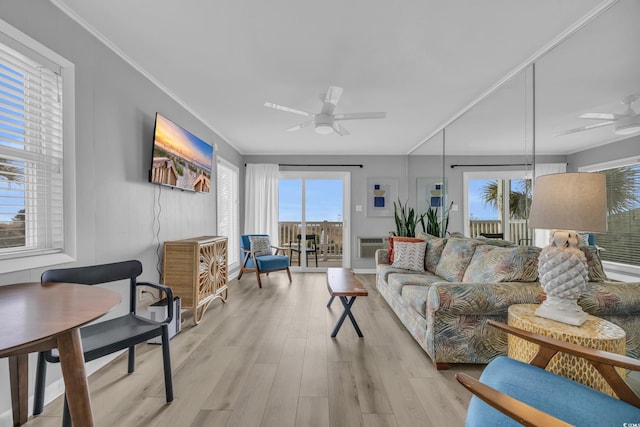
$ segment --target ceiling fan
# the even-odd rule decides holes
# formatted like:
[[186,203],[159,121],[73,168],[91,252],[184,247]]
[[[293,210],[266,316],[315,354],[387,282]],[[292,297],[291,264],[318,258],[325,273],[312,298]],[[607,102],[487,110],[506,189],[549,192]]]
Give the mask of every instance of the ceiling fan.
[[558,136],[570,134],[582,131],[610,125],[614,125],[614,133],[618,135],[629,135],[640,131],[640,114],[635,112],[632,106],[640,97],[640,92],[627,96],[620,101],[626,106],[625,112],[621,114],[613,113],[584,113],[577,118],[586,119],[601,120],[601,122],[559,132],[553,135]]
[[382,112],[348,113],[334,113],[334,110],[343,92],[343,88],[335,86],[330,86],[326,92],[320,95],[320,99],[323,104],[320,113],[315,114],[308,112],[276,104],[269,102],[265,102],[263,106],[304,116],[311,118],[309,120],[287,129],[289,131],[295,131],[307,126],[313,125],[316,133],[323,134],[327,134],[335,132],[341,136],[345,136],[351,134],[337,122],[344,120],[367,119],[373,119],[384,118],[386,114]]

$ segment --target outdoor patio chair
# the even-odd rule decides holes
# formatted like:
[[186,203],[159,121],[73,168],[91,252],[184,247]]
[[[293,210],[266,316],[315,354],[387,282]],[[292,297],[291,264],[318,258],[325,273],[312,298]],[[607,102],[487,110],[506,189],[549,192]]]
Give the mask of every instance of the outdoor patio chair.
[[303,251],[306,253],[307,265],[308,267],[308,258],[310,253],[315,254],[315,266],[318,267],[317,234],[309,234],[305,236],[306,243],[303,248],[302,242],[302,238],[301,234],[298,234],[295,242],[290,241],[289,246],[291,253],[296,252],[298,255],[298,266],[300,266],[301,262],[300,258]]
[[260,275],[264,273],[268,274],[274,271],[286,270],[291,283],[292,279],[290,269],[290,257],[286,255],[280,255],[280,252],[284,253],[286,248],[274,246],[270,244],[269,236],[262,234],[241,235],[241,250],[243,253],[243,262],[237,279],[240,280],[244,272],[255,272],[259,287],[262,287]]
[[[48,270],[41,275],[41,282],[61,282],[94,285],[129,280],[129,313],[122,316],[91,324],[80,329],[85,363],[128,348],[128,373],[133,373],[135,368],[135,345],[159,336],[161,337],[166,401],[173,402],[173,391],[168,326],[173,318],[173,304],[167,304],[167,318],[160,323],[137,315],[136,309],[138,286],[145,286],[157,289],[164,293],[168,301],[174,301],[172,289],[159,284],[144,282],[137,282],[136,278],[142,274],[142,264],[136,260],[84,267]],[[47,363],[59,363],[58,351],[56,349],[38,353],[33,413],[37,415],[43,412]],[[65,395],[62,425],[67,427],[72,425]]]
[[[640,399],[622,378],[615,367],[640,372],[640,361],[629,357],[586,347],[521,330],[501,323],[489,320],[489,324],[518,337],[539,345],[539,349],[528,364],[505,356],[499,356],[488,364],[478,380],[463,373],[457,373],[456,378],[462,385],[474,394],[468,407],[465,427],[484,426],[543,426],[547,427],[570,426],[613,426],[634,425],[640,421]],[[619,398],[615,398],[587,386],[545,370],[547,365],[558,351],[587,359],[599,372]]]

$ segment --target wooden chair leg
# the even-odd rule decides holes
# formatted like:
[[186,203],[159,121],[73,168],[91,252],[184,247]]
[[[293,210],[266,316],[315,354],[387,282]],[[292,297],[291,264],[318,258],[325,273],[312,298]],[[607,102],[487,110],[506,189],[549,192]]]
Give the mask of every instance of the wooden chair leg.
[[256,274],[259,287],[259,288],[263,288],[262,287],[260,276],[260,273],[256,268]]
[[292,278],[291,273],[289,268],[286,269],[289,279],[290,283],[292,282]]

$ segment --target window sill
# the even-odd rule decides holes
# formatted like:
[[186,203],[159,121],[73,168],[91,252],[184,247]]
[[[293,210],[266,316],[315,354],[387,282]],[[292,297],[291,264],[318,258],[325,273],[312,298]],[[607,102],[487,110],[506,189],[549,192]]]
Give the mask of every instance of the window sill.
[[603,266],[605,270],[606,275],[612,279],[624,281],[640,281],[640,267],[632,266],[632,265],[616,263],[607,261],[602,261]]
[[3,260],[0,260],[0,274],[8,273],[56,265],[75,261],[76,259],[65,253],[57,253],[53,254],[41,255]]

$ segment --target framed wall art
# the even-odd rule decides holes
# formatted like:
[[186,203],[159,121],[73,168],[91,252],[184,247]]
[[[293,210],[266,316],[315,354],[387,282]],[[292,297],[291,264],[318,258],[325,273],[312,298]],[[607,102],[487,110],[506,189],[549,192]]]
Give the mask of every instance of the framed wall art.
[[396,178],[384,178],[370,177],[367,181],[367,216],[372,217],[392,217],[394,214],[393,202],[398,199],[398,182]]
[[419,215],[431,208],[436,210],[446,205],[446,178],[442,177],[422,177],[417,179],[416,213]]

